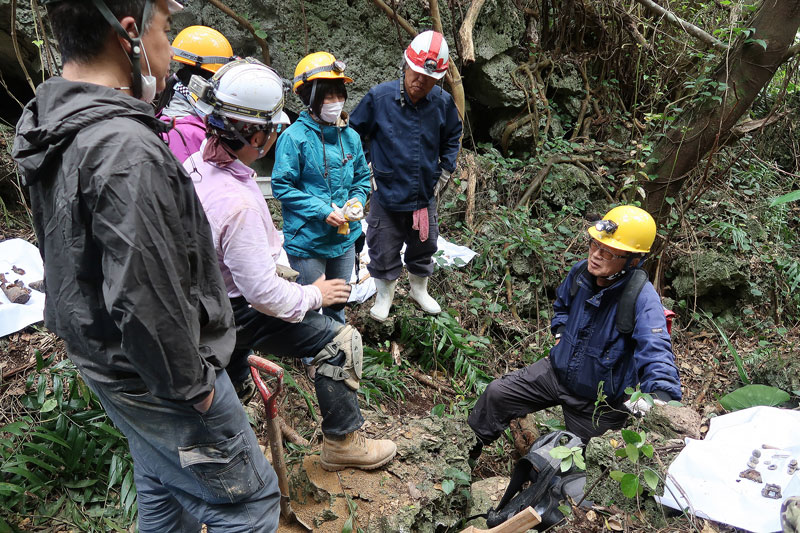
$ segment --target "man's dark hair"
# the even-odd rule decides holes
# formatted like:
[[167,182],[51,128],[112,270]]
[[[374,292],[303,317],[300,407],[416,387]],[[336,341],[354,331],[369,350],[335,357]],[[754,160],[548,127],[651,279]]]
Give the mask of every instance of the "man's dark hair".
[[[109,35],[113,30],[91,0],[67,0],[48,2],[48,14],[55,36],[58,41],[63,63],[71,62],[84,63],[91,61],[102,52]],[[156,11],[155,0],[147,21],[141,22],[146,0],[105,0],[106,4],[115,17],[119,20],[127,16],[134,16],[141,35],[146,29]]]
[[[299,96],[304,105],[310,106],[312,113],[318,117],[320,114],[323,101],[326,96],[331,95],[341,96],[347,99],[347,91],[343,79],[317,79],[310,82],[305,82],[298,91]],[[310,103],[312,89],[314,81],[316,81],[317,85],[313,103]]]

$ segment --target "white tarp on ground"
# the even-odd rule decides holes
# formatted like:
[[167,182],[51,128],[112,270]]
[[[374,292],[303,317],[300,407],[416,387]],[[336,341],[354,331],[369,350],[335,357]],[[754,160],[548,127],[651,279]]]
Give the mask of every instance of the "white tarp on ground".
[[[438,250],[433,260],[440,266],[449,268],[464,266],[478,254],[467,247],[454,244],[439,236],[437,242]],[[375,281],[369,276],[366,266],[369,262],[368,248],[366,244],[359,257],[359,273],[354,272],[351,281],[355,283],[348,302],[362,303],[376,293]],[[362,227],[365,233],[369,230],[366,220],[362,220]],[[402,247],[401,256],[405,253],[405,246]]]
[[[21,279],[27,285],[32,282],[43,280],[43,264],[38,248],[22,239],[11,239],[0,242],[0,273],[4,274],[9,284]],[[32,289],[30,298],[26,304],[12,304],[1,290],[0,293],[0,337],[5,336],[22,329],[27,326],[43,320],[45,294]],[[15,266],[24,270],[26,274],[20,275],[11,270]]]
[[[710,419],[710,428],[704,440],[686,439],[686,446],[675,459],[668,469],[667,487],[664,496],[655,498],[663,504],[675,509],[686,509],[697,516],[758,533],[769,533],[781,530],[779,513],[781,504],[787,497],[800,495],[800,473],[788,474],[787,467],[791,458],[800,459],[800,412],[772,407],[754,407]],[[739,473],[747,469],[747,462],[756,448],[762,453],[756,468],[762,477],[763,484],[740,478]],[[766,499],[761,493],[767,482],[781,486],[782,499]],[[765,462],[777,463],[777,470],[769,470]],[[763,449],[763,443],[779,449]]]

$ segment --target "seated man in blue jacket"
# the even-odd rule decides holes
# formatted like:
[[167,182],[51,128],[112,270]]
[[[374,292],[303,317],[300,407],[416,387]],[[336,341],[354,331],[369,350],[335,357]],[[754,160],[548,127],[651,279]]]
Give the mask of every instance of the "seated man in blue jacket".
[[433,273],[432,255],[437,251],[438,227],[437,198],[455,169],[462,129],[459,113],[451,95],[435,85],[447,72],[449,61],[449,48],[441,33],[427,30],[414,38],[404,53],[404,73],[402,78],[377,85],[368,92],[350,115],[350,126],[358,132],[368,147],[368,159],[372,166],[375,190],[371,198],[366,239],[369,250],[370,263],[367,267],[376,284],[377,296],[370,313],[373,319],[382,322],[388,318],[397,282],[403,267],[400,251],[406,245],[404,256],[410,283],[409,295],[426,313],[437,314],[442,308],[427,292],[428,277]]
[[[476,460],[483,446],[497,439],[512,420],[545,408],[561,405],[567,430],[577,435],[586,443],[590,438],[624,426],[628,416],[625,388],[638,386],[658,401],[680,400],[681,387],[661,301],[652,284],[643,275],[636,295],[624,290],[630,281],[638,277],[637,268],[652,245],[656,232],[655,222],[647,212],[634,206],[620,206],[609,211],[604,218],[588,230],[590,236],[588,258],[575,265],[557,290],[551,329],[557,340],[548,357],[493,381],[479,398],[467,421],[479,439],[470,456]],[[626,328],[617,318],[618,309],[623,318],[626,310],[631,314]],[[620,304],[624,296],[630,297],[630,304]],[[646,409],[643,399],[636,407]],[[596,403],[600,394],[606,401]]]

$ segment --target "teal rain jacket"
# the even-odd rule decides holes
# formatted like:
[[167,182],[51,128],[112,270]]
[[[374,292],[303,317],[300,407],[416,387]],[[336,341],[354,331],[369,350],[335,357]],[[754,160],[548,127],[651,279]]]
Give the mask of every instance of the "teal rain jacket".
[[[332,203],[341,208],[348,199],[355,198],[365,204],[370,188],[370,173],[363,151],[359,135],[351,128],[347,126],[346,117],[337,126],[323,126],[312,119],[305,110],[295,122],[278,138],[275,155],[276,161],[272,175],[273,194],[282,203],[284,246],[288,254],[299,257],[332,258],[340,256],[353,245],[362,232],[360,222],[351,222],[349,235],[340,235],[335,228],[326,223],[326,219],[333,210]],[[322,141],[324,137],[324,152]]]

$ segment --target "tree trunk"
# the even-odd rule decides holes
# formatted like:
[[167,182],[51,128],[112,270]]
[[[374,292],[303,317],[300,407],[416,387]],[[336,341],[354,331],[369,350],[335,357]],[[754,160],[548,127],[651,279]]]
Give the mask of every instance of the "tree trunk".
[[[669,215],[670,205],[665,199],[678,196],[688,175],[711,150],[716,150],[732,128],[749,108],[761,90],[772,78],[778,68],[785,60],[800,25],[800,0],[764,0],[746,27],[756,28],[750,36],[742,36],[723,58],[711,77],[713,81],[707,88],[712,96],[696,102],[680,114],[654,148],[652,156],[654,162],[646,168],[647,174],[657,176],[654,180],[645,182],[643,186],[647,194],[645,206],[661,227]],[[721,96],[721,101],[715,100],[713,96]]]

